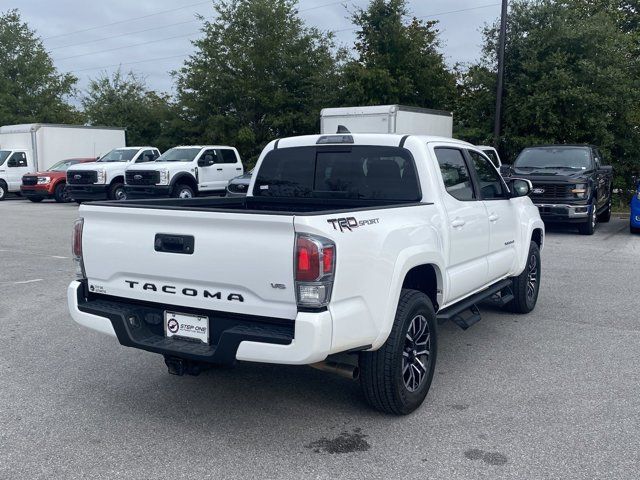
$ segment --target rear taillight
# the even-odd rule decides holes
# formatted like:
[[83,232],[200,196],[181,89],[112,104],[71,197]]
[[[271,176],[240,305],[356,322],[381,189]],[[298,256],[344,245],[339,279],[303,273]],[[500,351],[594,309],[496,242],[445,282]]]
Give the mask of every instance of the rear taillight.
[[335,244],[331,240],[313,235],[302,234],[296,236],[295,265],[295,274],[297,301],[299,307],[318,308],[326,306],[329,302],[334,279],[336,252]]
[[72,253],[74,262],[76,266],[76,277],[80,279],[86,278],[83,260],[83,250],[82,243],[83,229],[84,219],[80,218],[75,221],[73,229],[72,244]]

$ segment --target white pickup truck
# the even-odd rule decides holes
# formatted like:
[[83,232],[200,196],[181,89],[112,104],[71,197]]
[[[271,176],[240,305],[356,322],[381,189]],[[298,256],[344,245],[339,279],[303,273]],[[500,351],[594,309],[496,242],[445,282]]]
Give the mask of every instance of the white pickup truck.
[[84,204],[74,228],[73,252],[79,277],[68,287],[68,306],[75,322],[117,338],[122,345],[162,354],[171,374],[197,373],[208,365],[244,361],[307,365],[359,378],[365,399],[378,410],[405,415],[421,405],[430,386],[436,361],[438,321],[452,320],[465,329],[481,318],[476,304],[486,300],[524,314],[534,309],[538,297],[544,227],[537,210],[528,197],[530,182],[512,178],[507,185],[487,157],[470,144],[447,138],[384,134],[294,136],[269,143],[260,156],[246,197],[123,201]]
[[121,200],[126,199],[126,192],[124,186],[124,179],[125,169],[130,165],[153,161],[160,156],[160,152],[156,147],[146,146],[142,147],[129,147],[115,148],[93,163],[77,165],[67,170],[66,194],[79,203],[90,200]]
[[198,195],[217,194],[224,193],[230,180],[244,173],[243,165],[239,154],[235,148],[226,146],[182,146],[169,149],[153,162],[142,165],[131,164],[125,171],[125,188],[128,199],[160,197],[191,198]]

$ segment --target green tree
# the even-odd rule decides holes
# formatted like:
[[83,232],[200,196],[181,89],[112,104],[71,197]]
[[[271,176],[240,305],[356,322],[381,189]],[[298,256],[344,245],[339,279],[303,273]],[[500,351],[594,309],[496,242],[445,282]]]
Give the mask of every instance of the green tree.
[[148,145],[157,146],[160,150],[165,150],[181,142],[179,138],[180,129],[178,125],[176,108],[166,94],[159,94],[148,89],[144,79],[132,72],[123,75],[119,69],[110,76],[104,74],[97,78],[90,81],[85,95],[82,99],[82,105],[88,121],[91,125],[116,126],[126,127],[127,144],[132,145]]
[[378,104],[403,104],[413,106],[446,109],[452,108],[455,93],[455,77],[447,68],[440,47],[439,34],[435,21],[422,21],[416,18],[407,21],[409,13],[405,0],[372,0],[367,9],[358,9],[352,16],[352,21],[358,28],[355,49],[356,57],[345,63],[343,71],[344,97],[345,103],[369,105]]
[[67,101],[68,97],[75,93],[74,87],[77,80],[72,74],[59,74],[53,64],[52,60],[34,31],[22,21],[18,10],[10,10],[0,14],[0,125],[39,122],[62,123],[78,123],[81,119],[77,111]]
[[196,51],[175,74],[177,82],[177,93],[189,142],[220,143],[236,146],[250,165],[268,141],[281,136],[313,133],[318,130],[319,112],[335,94],[337,83],[336,60],[332,52],[331,36],[306,27],[298,15],[295,0],[228,0],[215,4],[217,15],[213,22],[205,22],[203,28],[204,37],[194,42]]
[[[543,143],[591,143],[601,146],[607,158],[617,167],[619,186],[637,163],[640,147],[639,114],[640,94],[637,34],[629,22],[631,17],[621,7],[624,2],[609,0],[514,0],[509,11],[505,63],[505,84],[503,132],[500,144],[503,155],[512,160],[523,147]],[[487,120],[489,92],[494,92],[498,28],[497,24],[485,30],[484,56],[481,62],[467,71],[461,82],[458,111],[481,107],[481,113],[462,126],[461,130],[470,129],[474,135],[483,130],[490,139],[490,124]]]

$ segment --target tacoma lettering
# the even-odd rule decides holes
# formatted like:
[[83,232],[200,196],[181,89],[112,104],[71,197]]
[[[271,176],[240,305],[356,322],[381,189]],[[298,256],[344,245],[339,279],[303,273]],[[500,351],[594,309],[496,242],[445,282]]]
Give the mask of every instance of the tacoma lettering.
[[[186,287],[179,290],[175,285],[161,285],[159,286],[153,283],[147,282],[138,288],[144,291],[159,291],[174,295],[180,293],[185,296],[190,297],[196,297],[201,296],[204,298],[209,298],[219,300],[223,300],[222,292],[218,291],[214,292],[204,289],[201,291],[197,289]],[[226,301],[230,301],[244,302],[244,298],[241,294],[235,293],[229,293],[226,297]],[[136,281],[125,280],[125,283],[132,289],[136,289],[136,286],[140,286],[140,282]]]

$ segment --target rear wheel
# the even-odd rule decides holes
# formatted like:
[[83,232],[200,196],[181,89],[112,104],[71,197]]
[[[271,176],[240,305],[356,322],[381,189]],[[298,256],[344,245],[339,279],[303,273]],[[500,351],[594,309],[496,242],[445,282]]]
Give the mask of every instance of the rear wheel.
[[7,193],[7,186],[5,182],[1,180],[0,181],[0,201],[5,200]]
[[182,184],[178,184],[174,189],[172,193],[172,197],[185,199],[194,197],[194,193],[192,188],[190,186]]
[[589,217],[586,222],[579,225],[579,230],[580,234],[585,235],[593,235],[595,231],[598,216],[597,215],[595,200],[594,202],[593,200],[589,207]]
[[43,199],[43,197],[27,197],[31,202],[38,203],[42,201]]
[[109,194],[109,199],[114,200],[126,200],[126,192],[123,184],[121,183],[115,183],[110,187]]
[[61,203],[69,202],[70,200],[67,192],[66,191],[66,186],[64,183],[60,183],[55,187],[54,194],[54,198],[56,202]]
[[523,272],[516,277],[512,277],[512,288],[514,296],[513,300],[506,305],[507,309],[515,313],[530,313],[535,307],[539,293],[541,274],[541,262],[540,251],[538,245],[532,241],[530,245],[526,266]]
[[430,299],[423,293],[415,290],[403,289],[400,297],[392,330],[385,344],[376,351],[360,353],[359,361],[361,386],[366,401],[375,408],[386,413],[401,415],[410,413],[421,405],[430,388],[436,363],[437,345],[436,315]]

